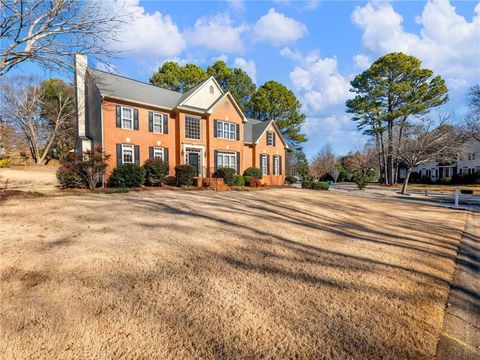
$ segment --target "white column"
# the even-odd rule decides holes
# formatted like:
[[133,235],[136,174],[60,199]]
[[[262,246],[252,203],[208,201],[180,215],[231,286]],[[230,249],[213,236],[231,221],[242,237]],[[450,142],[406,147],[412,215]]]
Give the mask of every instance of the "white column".
[[75,90],[77,105],[77,122],[78,136],[86,136],[86,125],[85,102],[85,80],[87,64],[87,57],[82,54],[75,54]]

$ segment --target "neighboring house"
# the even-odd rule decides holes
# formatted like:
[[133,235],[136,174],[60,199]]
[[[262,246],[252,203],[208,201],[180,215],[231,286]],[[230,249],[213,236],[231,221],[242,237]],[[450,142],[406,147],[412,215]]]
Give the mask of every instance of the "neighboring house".
[[[435,182],[443,178],[451,178],[454,174],[462,175],[467,174],[480,173],[480,142],[473,139],[466,142],[457,156],[457,160],[449,163],[439,162],[430,162],[419,165],[412,170],[421,176]],[[404,178],[404,169],[400,169],[400,179]]]
[[183,94],[138,81],[87,67],[87,58],[82,55],[77,55],[75,76],[78,108],[78,134],[75,153],[81,154],[86,150],[95,147],[102,147],[106,153],[111,155],[106,172],[105,181],[115,166],[125,163],[135,163],[142,165],[146,159],[158,157],[169,163],[170,175],[174,175],[174,167],[180,164],[188,164],[195,167],[197,176],[211,177],[218,167],[232,167],[241,175],[246,168],[253,166],[261,168],[264,175],[262,183],[273,185],[280,185],[284,184],[285,152],[288,146],[274,121],[263,121],[246,118],[230,93],[223,92],[213,76]]

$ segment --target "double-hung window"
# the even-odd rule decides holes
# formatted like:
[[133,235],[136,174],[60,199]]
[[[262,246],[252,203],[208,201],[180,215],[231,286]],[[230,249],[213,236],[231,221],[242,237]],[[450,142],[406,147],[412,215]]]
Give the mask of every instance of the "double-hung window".
[[162,160],[164,159],[164,149],[161,147],[154,147],[153,156],[154,158],[158,158]]
[[236,159],[237,154],[234,152],[218,152],[217,155],[217,166],[218,168],[223,167],[233,168],[233,169],[237,170],[237,157]]
[[163,114],[159,113],[153,113],[153,132],[158,133],[163,133]]
[[121,110],[121,123],[122,128],[127,129],[133,129],[133,109],[128,107],[122,107]]
[[260,166],[262,173],[262,174],[266,175],[267,173],[267,155],[263,154],[262,153],[260,160]]
[[216,124],[217,137],[225,139],[236,140],[237,137],[236,124],[231,123],[217,120]]
[[280,157],[278,156],[274,156],[273,159],[273,171],[274,175],[280,175]]
[[186,116],[185,119],[185,137],[191,139],[195,139],[200,140],[200,119],[198,118]]
[[124,164],[129,163],[133,163],[134,161],[134,146],[132,145],[126,144],[122,144],[122,163]]

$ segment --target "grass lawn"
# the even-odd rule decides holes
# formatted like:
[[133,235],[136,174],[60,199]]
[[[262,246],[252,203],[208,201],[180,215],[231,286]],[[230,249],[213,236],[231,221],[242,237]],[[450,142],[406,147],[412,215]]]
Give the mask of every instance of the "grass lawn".
[[187,192],[171,191],[50,197],[38,199],[11,199],[1,203],[0,250],[0,352],[5,359],[81,358],[112,359],[205,359],[254,358],[277,359],[297,358],[318,359],[434,359],[450,282],[453,275],[456,251],[467,213],[421,205],[362,198],[336,193],[296,189],[275,189],[255,192]]

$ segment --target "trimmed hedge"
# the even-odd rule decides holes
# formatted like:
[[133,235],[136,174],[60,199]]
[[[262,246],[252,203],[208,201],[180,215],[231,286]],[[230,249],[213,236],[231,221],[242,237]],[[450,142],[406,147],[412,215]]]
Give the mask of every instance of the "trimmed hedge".
[[249,167],[244,171],[243,176],[250,176],[253,178],[261,180],[263,177],[263,175],[261,169],[254,167]]
[[239,175],[235,175],[234,180],[234,185],[237,186],[244,186],[245,184],[245,180],[243,176]]
[[233,186],[235,180],[236,170],[232,168],[226,167],[221,167],[217,169],[215,176],[217,178],[223,178],[226,185]]
[[145,184],[148,186],[161,186],[164,181],[166,176],[168,175],[169,169],[168,163],[158,158],[151,159],[147,159],[142,167],[145,169]]
[[306,181],[302,181],[301,186],[302,184],[302,188],[308,189],[319,190],[327,190],[330,188],[327,182]]
[[145,169],[139,165],[130,163],[120,165],[115,168],[109,178],[109,185],[113,187],[120,188],[128,188],[139,187],[144,184],[145,180]]
[[285,181],[286,183],[291,185],[295,183],[296,183],[297,179],[295,176],[289,175],[287,177],[286,175]]
[[175,167],[176,186],[192,186],[194,182],[195,173],[195,169],[193,166],[184,164],[186,165],[179,165]]
[[250,186],[251,181],[254,179],[252,176],[243,176],[245,185],[248,186]]

